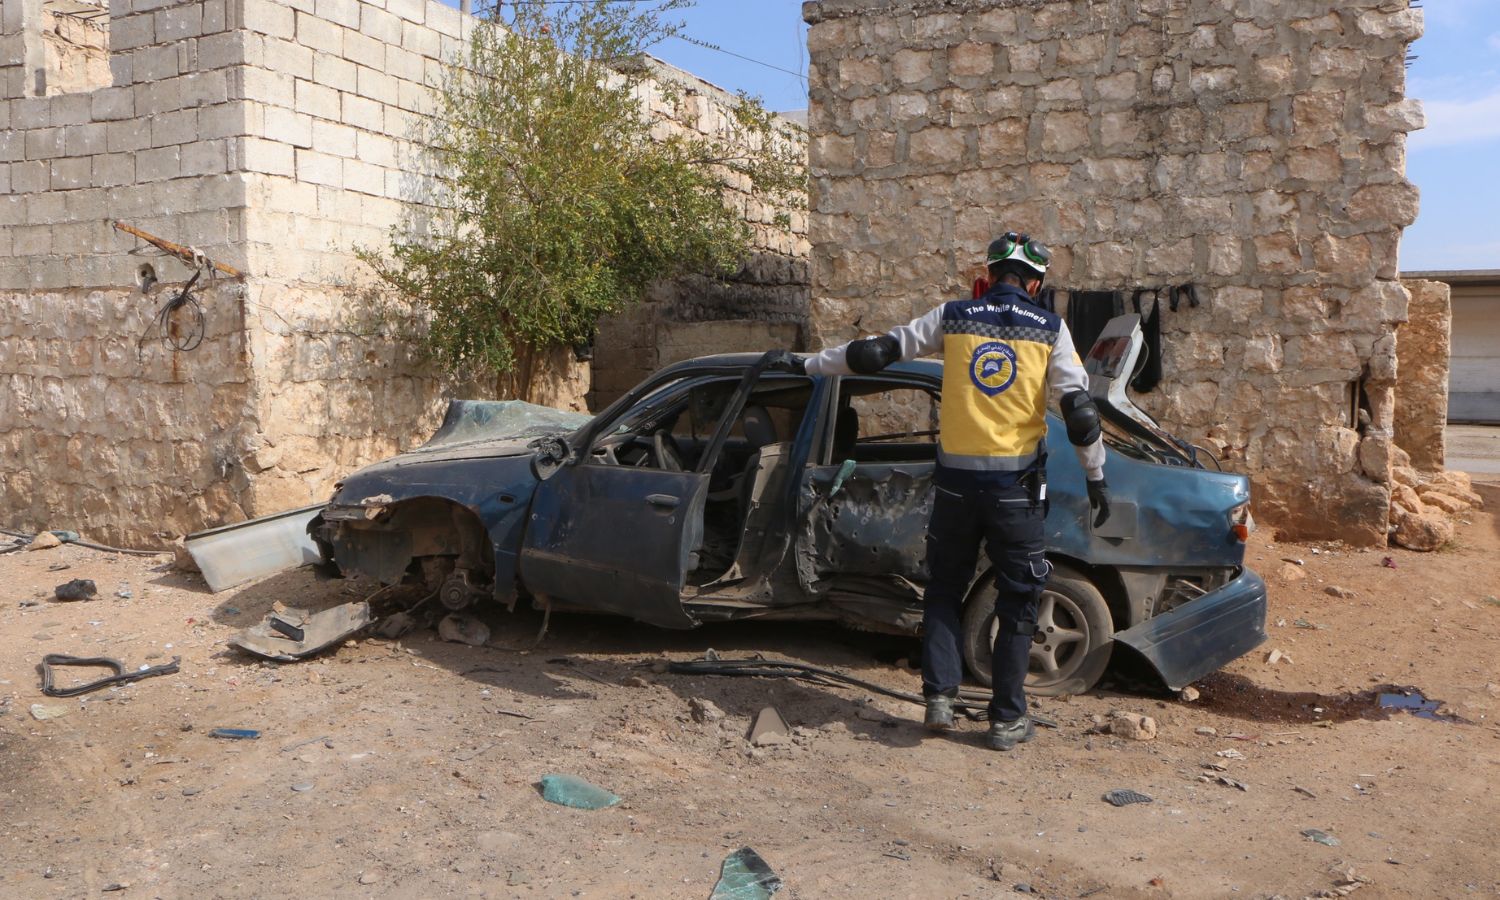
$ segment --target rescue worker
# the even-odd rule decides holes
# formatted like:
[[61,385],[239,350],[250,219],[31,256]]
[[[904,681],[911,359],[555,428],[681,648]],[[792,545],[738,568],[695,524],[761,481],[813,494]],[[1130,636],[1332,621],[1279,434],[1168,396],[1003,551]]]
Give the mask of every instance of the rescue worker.
[[1045,414],[1049,395],[1057,397],[1070,440],[1085,471],[1095,528],[1109,516],[1109,496],[1102,469],[1105,458],[1097,409],[1087,393],[1088,380],[1062,318],[1033,304],[1051,260],[1047,247],[1023,234],[1010,232],[991,243],[986,254],[991,287],[980,299],[948,302],[885,335],[852,341],[799,362],[808,374],[873,374],[898,361],[941,352],[944,362],[934,506],[926,539],[930,578],[925,592],[923,634],[923,684],[926,728],[941,732],[953,727],[953,707],[963,673],[959,639],[960,608],[975,571],[981,538],[996,572],[998,630],[991,661],[993,691],[986,745],[1004,751],[1035,736],[1023,691],[1036,624],[1039,597],[1051,567],[1044,555],[1046,432]]

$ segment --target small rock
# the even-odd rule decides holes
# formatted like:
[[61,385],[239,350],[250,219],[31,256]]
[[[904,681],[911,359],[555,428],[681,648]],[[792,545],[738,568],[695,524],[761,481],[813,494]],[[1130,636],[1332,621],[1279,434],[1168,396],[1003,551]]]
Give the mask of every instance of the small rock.
[[889,718],[885,713],[874,707],[867,705],[861,705],[856,710],[855,714],[858,719],[875,722],[884,722]]
[[[116,892],[126,890],[131,885],[127,882],[112,882],[105,885],[101,888],[101,892]],[[50,874],[45,877],[50,877]]]
[[1325,588],[1324,593],[1331,596],[1341,599],[1354,599],[1357,595],[1354,591],[1335,585],[1330,585]]
[[632,675],[623,680],[622,684],[627,687],[642,688],[648,687],[652,684],[648,680],[638,675]]
[[490,636],[490,631],[487,625],[471,614],[451,613],[439,622],[438,635],[444,641],[466,644],[472,646],[482,646],[488,643]]
[[202,791],[201,787],[187,787],[182,790],[182,796],[194,796]]
[[1199,699],[1200,693],[1197,689],[1191,686],[1184,687],[1179,695],[1180,699],[1185,702],[1193,702]]
[[64,584],[58,585],[54,590],[54,597],[60,601],[80,601],[93,599],[97,597],[97,587],[94,581],[86,579],[74,579]]
[[375,883],[379,880],[379,876],[377,874],[370,872],[364,872],[359,875],[358,879],[358,883],[362,885],[370,885]]
[[1289,563],[1285,563],[1277,570],[1276,577],[1283,582],[1290,583],[1302,581],[1306,579],[1306,574],[1299,566]]
[[178,571],[197,574],[200,570],[196,562],[192,557],[186,546],[184,537],[178,537],[172,542],[173,566]]
[[48,531],[42,531],[36,535],[27,547],[28,551],[51,549],[60,546],[63,542],[55,535]]
[[1239,751],[1233,748],[1216,752],[1215,756],[1222,758],[1238,760],[1242,760],[1246,759],[1245,755]]
[[295,792],[307,792],[313,790],[314,786],[312,782],[303,782],[291,785],[291,790]]
[[32,704],[30,708],[31,714],[36,721],[60,718],[69,714],[76,708],[71,706],[55,705]]
[[1393,510],[1391,519],[1396,527],[1392,538],[1397,544],[1408,549],[1426,552],[1439,549],[1454,537],[1454,525],[1447,517],[1437,513],[1412,514],[1399,510]]
[[123,587],[116,591],[114,595],[116,598],[125,599],[131,599],[133,596],[133,592],[127,587]]
[[690,712],[692,719],[700,724],[717,722],[725,718],[725,713],[711,701],[700,698],[691,698],[689,702]]
[[1110,730],[1112,734],[1128,740],[1147,741],[1154,739],[1157,733],[1157,724],[1153,718],[1130,712],[1116,712],[1112,717],[1110,723]]
[[1284,655],[1282,651],[1278,649],[1273,649],[1267,654],[1266,663],[1270,665],[1274,665],[1282,659]]
[[1218,733],[1215,727],[1207,726],[1200,726],[1195,729],[1196,734],[1204,736],[1217,736]]

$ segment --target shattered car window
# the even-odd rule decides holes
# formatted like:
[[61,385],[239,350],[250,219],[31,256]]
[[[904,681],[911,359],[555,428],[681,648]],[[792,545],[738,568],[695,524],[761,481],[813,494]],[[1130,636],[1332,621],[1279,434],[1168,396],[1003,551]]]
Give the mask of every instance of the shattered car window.
[[520,401],[451,400],[441,426],[421,449],[449,448],[456,445],[488,440],[526,439],[574,432],[591,419],[588,414],[556,409]]

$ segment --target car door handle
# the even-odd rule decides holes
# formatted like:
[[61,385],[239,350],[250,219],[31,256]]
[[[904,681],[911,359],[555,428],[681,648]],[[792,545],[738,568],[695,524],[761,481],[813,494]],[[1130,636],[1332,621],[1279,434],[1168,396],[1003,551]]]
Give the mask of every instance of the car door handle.
[[674,508],[680,505],[681,501],[679,497],[665,494],[651,494],[646,497],[647,502],[653,505],[669,508]]

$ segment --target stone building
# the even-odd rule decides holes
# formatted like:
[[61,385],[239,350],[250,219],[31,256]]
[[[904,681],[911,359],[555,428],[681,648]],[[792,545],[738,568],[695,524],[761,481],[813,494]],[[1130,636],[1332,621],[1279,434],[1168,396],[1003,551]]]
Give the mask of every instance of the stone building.
[[1049,283],[1064,290],[1123,290],[1193,283],[1201,303],[1161,311],[1163,382],[1138,401],[1181,435],[1218,449],[1228,466],[1253,475],[1257,518],[1289,536],[1381,544],[1388,538],[1397,327],[1407,316],[1408,294],[1398,279],[1397,250],[1402,229],[1416,217],[1417,191],[1405,178],[1405,134],[1422,125],[1420,105],[1404,96],[1406,47],[1422,32],[1422,13],[1402,0],[1280,0],[824,0],[803,5],[809,32],[814,344],[832,343],[896,323],[966,291],[988,241],[1009,227],[1044,237],[1057,253]]
[[[382,244],[406,202],[425,189],[406,138],[433,104],[432,87],[461,49],[474,20],[431,0],[111,0],[107,16],[77,0],[4,0],[0,22],[0,520],[12,528],[66,527],[127,546],[321,500],[343,471],[412,445],[432,431],[449,387],[413,358],[405,344],[375,327],[358,302],[362,273],[352,249]],[[745,184],[731,183],[726,196],[751,219],[757,255],[737,283],[720,291],[774,311],[755,320],[663,290],[663,302],[623,323],[608,324],[599,345],[693,343],[700,320],[712,332],[760,336],[772,327],[796,331],[806,312],[797,282],[807,251],[800,215],[784,229]],[[158,338],[155,317],[189,277],[189,267],[112,228],[117,220],[187,246],[245,273],[243,278],[203,279],[194,289],[203,320],[201,345],[176,351]],[[729,126],[721,93],[687,74],[661,68],[680,90],[650,89],[642,99],[660,127],[721,131]],[[561,378],[551,402],[582,406],[587,381]],[[171,320],[192,336],[189,309]]]

